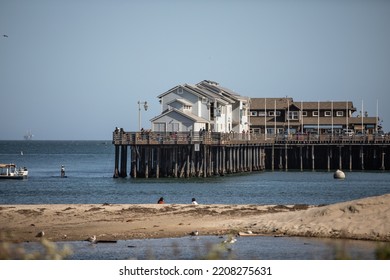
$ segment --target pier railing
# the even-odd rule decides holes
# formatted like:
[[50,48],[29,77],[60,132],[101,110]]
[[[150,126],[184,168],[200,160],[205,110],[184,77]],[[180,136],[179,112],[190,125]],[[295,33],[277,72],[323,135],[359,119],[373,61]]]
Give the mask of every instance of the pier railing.
[[154,132],[150,131],[134,132],[128,132],[118,129],[113,132],[113,145],[181,145],[196,144],[219,145],[229,145],[252,144],[268,145],[277,144],[300,144],[304,145],[311,144],[329,145],[334,144],[365,144],[386,145],[390,144],[390,135],[354,135],[350,136],[346,135],[319,134],[268,134],[246,133],[238,133],[200,132]]

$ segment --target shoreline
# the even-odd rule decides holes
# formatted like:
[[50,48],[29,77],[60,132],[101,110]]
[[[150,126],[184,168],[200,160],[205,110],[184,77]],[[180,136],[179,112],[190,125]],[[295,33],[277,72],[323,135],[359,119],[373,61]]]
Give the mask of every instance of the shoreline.
[[390,241],[390,194],[322,206],[310,205],[234,205],[212,204],[203,205],[177,204],[53,204],[27,205],[0,205],[0,241],[21,242],[39,241],[40,237],[35,236],[40,232],[44,231],[44,238],[50,241],[82,241],[95,234],[97,241],[109,241],[133,239],[179,237],[188,235],[194,231],[198,231],[200,235],[220,235],[250,232],[255,235],[263,235],[338,238],[383,241]]

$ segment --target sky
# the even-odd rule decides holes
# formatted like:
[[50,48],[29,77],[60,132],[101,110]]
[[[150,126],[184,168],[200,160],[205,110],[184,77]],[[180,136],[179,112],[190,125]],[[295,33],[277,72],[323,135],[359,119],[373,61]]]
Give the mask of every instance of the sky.
[[115,127],[122,127],[126,131],[138,130],[138,101],[149,103],[148,111],[141,109],[141,127],[150,128],[150,119],[160,114],[158,95],[179,84],[195,84],[203,80],[213,80],[243,96],[254,97],[291,97],[296,101],[352,101],[359,112],[363,108],[371,116],[379,115],[385,131],[390,131],[390,0],[331,0],[327,1],[305,0],[288,1],[278,0],[164,0],[109,0],[0,0],[0,140],[21,140],[26,132],[31,130],[36,140],[110,140]]

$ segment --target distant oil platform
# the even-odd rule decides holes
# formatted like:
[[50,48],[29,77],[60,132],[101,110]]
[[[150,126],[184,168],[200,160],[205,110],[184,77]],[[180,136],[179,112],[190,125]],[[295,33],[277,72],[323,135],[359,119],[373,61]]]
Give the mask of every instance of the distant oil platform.
[[24,136],[24,139],[27,140],[32,140],[33,136],[34,136],[31,131],[32,130],[30,130],[26,132]]

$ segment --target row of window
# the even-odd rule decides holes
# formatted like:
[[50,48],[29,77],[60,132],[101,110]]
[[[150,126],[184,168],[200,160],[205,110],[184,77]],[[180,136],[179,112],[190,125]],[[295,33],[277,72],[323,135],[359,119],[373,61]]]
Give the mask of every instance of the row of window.
[[[256,116],[263,117],[267,115],[268,113],[268,116],[280,116],[282,112],[278,111],[267,111],[269,112],[261,111],[251,111],[250,114],[250,116]],[[298,119],[299,113],[299,111],[289,111],[289,115],[290,119]],[[343,117],[344,115],[344,111],[336,111],[336,116],[339,117]],[[332,116],[332,112],[330,111],[324,111],[324,116],[326,117],[330,117]],[[318,117],[319,112],[317,111],[309,111],[311,112],[311,116],[316,117]],[[302,115],[303,117],[307,117],[308,115],[308,111],[302,111]]]

